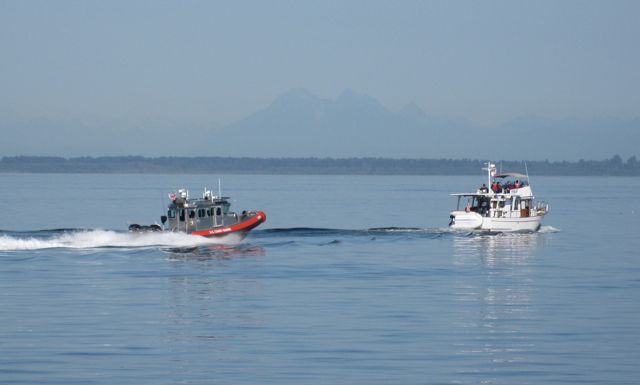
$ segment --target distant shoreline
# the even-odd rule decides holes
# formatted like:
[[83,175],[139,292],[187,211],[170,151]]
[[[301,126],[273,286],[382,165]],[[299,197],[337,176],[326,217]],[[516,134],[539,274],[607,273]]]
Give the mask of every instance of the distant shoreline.
[[[237,157],[152,157],[130,156],[79,157],[12,156],[0,158],[0,173],[94,173],[115,174],[120,173],[135,174],[260,174],[291,175],[295,174],[310,175],[477,175],[485,161],[468,159],[403,159],[379,158],[263,158]],[[617,155],[609,159],[603,160],[557,161],[539,160],[526,162],[529,171],[536,175],[579,176],[640,176],[640,162],[633,156],[626,160]],[[524,161],[493,160],[505,170],[524,172]]]

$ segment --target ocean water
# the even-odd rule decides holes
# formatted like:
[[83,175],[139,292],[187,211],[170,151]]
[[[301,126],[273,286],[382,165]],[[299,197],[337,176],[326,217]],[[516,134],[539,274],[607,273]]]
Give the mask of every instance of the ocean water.
[[484,235],[448,230],[448,213],[455,201],[448,193],[471,191],[484,181],[479,171],[478,176],[221,176],[224,195],[231,195],[234,210],[261,209],[267,213],[268,221],[244,239],[213,240],[177,234],[127,234],[128,223],[153,223],[163,213],[168,191],[184,186],[196,193],[206,186],[217,187],[219,175],[66,175],[0,174],[0,383],[5,384],[594,384],[637,384],[640,377],[640,220],[637,195],[640,178],[574,178],[532,177],[534,192],[552,206],[540,232],[532,234]]

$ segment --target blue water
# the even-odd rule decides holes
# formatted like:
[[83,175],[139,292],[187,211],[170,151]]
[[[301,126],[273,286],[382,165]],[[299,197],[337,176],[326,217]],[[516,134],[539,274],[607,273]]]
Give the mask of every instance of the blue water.
[[532,178],[535,194],[552,205],[539,234],[485,235],[448,231],[448,212],[455,202],[448,193],[469,191],[483,182],[480,172],[477,177],[305,176],[223,176],[223,189],[236,210],[263,209],[269,220],[242,241],[233,238],[223,242],[173,234],[132,235],[125,232],[128,222],[151,223],[159,218],[168,192],[183,185],[196,192],[206,185],[217,188],[217,176],[105,175],[0,175],[0,373],[0,384],[457,384],[636,384],[640,375],[640,215],[637,207],[640,178]]

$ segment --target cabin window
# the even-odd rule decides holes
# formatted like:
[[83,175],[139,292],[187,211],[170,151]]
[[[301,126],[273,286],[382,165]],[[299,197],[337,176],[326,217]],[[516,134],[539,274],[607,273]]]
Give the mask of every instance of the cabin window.
[[195,210],[189,210],[189,218],[193,218],[191,219],[195,218]]
[[510,198],[511,199],[507,199],[504,204],[509,208],[511,208],[512,204],[512,199]]
[[222,214],[222,211],[220,207],[217,207],[216,210],[216,215],[218,215],[218,216]]
[[168,219],[169,218],[173,218],[171,219],[175,218],[176,214],[176,211],[173,209],[169,209],[167,212]]
[[198,209],[198,217],[200,218],[204,217],[204,209]]
[[179,213],[179,220],[183,222],[185,221],[185,210],[183,209],[181,209]]

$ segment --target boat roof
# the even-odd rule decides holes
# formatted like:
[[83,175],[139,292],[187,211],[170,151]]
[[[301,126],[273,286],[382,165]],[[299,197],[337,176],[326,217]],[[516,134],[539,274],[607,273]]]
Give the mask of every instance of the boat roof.
[[185,200],[181,203],[179,203],[174,200],[169,202],[169,206],[175,206],[182,207],[181,204],[188,208],[199,208],[211,206],[225,205],[230,205],[229,197],[213,197],[212,199],[196,198],[192,198]]
[[[485,193],[483,192],[476,192],[458,193],[454,193],[450,194],[451,196],[464,197],[464,196],[471,197],[490,197],[490,198],[506,196],[519,196],[525,198],[532,195],[524,195],[522,194],[530,193],[530,189],[521,188],[523,189],[514,190],[512,192],[502,193],[495,193],[491,191]],[[521,193],[520,190],[524,190]]]
[[[491,194],[487,193],[452,193],[451,196],[488,196]],[[495,195],[497,194],[493,194],[491,195]]]
[[502,173],[493,177],[494,178],[501,178],[512,177],[517,178],[528,179],[528,176],[524,174],[513,172],[508,172],[506,173]]

